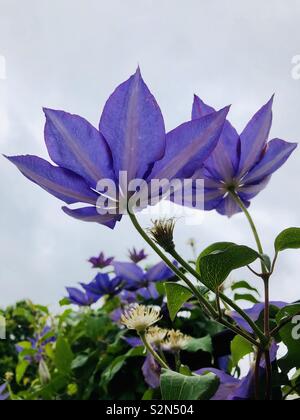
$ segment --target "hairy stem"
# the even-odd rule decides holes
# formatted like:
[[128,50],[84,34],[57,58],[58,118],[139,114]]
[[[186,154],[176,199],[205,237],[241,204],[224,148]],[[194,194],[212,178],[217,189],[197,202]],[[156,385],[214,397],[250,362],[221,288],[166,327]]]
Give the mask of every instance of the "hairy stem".
[[146,337],[146,333],[144,332],[140,333],[139,334],[139,335],[144,345],[147,350],[154,358],[159,364],[162,368],[169,369],[170,369],[166,362],[159,356],[153,348],[148,341]]

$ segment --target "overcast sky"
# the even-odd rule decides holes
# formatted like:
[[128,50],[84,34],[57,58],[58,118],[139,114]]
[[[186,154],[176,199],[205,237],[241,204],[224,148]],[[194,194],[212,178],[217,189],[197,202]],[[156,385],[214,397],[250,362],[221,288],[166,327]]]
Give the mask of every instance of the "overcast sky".
[[[272,136],[291,141],[300,141],[300,81],[292,78],[292,58],[300,53],[300,1],[254,0],[249,1],[231,0],[72,0],[0,0],[0,55],[6,58],[6,80],[0,80],[0,152],[7,154],[29,153],[47,157],[43,139],[43,106],[69,111],[84,116],[97,126],[101,110],[109,94],[140,65],[145,79],[161,106],[168,130],[190,118],[193,94],[197,93],[210,104],[220,108],[231,103],[230,120],[240,131],[254,113],[276,92]],[[132,245],[139,247],[144,244],[126,219],[113,233],[100,225],[79,222],[67,217],[61,210],[60,202],[21,176],[13,166],[1,157],[0,166],[1,211],[0,226],[0,306],[26,297],[43,304],[53,304],[63,296],[65,286],[92,280],[93,273],[86,260],[102,250],[123,260]],[[260,230],[267,252],[272,252],[273,239],[282,229],[292,225],[300,226],[299,197],[300,153],[299,149],[286,165],[273,178],[268,188],[253,201],[251,210]],[[212,242],[226,240],[253,245],[253,240],[243,216],[239,215],[229,220],[212,212],[206,214],[203,224],[195,228],[179,223],[177,229],[177,240],[180,250],[189,256],[186,241],[191,237],[197,238],[199,250]],[[272,299],[291,300],[300,299],[299,252],[283,253],[272,286]],[[256,285],[260,283],[250,275],[249,279]],[[143,217],[142,223],[147,225],[150,221]],[[236,272],[233,278],[240,278]]]

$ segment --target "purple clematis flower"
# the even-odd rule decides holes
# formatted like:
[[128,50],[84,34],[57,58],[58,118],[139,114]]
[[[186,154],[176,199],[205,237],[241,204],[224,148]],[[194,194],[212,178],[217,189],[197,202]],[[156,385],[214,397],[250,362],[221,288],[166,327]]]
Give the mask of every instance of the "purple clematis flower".
[[102,251],[98,257],[91,257],[88,261],[92,264],[93,268],[100,269],[102,269],[111,266],[112,262],[114,261],[114,257],[112,257],[106,258],[104,253]]
[[5,391],[7,391],[7,384],[5,383],[1,385],[0,386],[0,401],[4,401],[8,399],[9,397],[9,393]]
[[136,264],[146,259],[147,259],[148,255],[146,254],[144,249],[140,250],[142,251],[137,251],[136,248],[133,248],[133,249],[129,251],[129,257],[132,262]]
[[[211,400],[249,400],[253,399],[254,395],[255,367],[251,366],[248,374],[244,378],[240,379],[235,378],[220,370],[212,368],[204,368],[197,371],[194,373],[201,375],[210,372],[216,375],[220,380],[220,384],[219,388],[217,392]],[[279,346],[274,342],[273,342],[270,353],[271,361],[274,362],[276,358]],[[260,375],[263,376],[265,369],[265,362],[264,357],[260,364]]]
[[122,281],[121,277],[116,277],[111,280],[109,274],[103,274],[99,273],[92,282],[86,285],[82,283],[81,285],[88,294],[92,296],[98,296],[99,299],[106,295],[114,296],[118,294],[121,290],[120,286],[121,286]]
[[[223,131],[217,146],[205,163],[203,168],[199,172],[199,176],[205,180],[205,210],[211,210],[215,209],[221,214],[230,217],[239,212],[240,208],[230,195],[229,191],[235,191],[243,202],[248,208],[251,200],[266,187],[273,173],[283,165],[296,148],[298,144],[287,142],[277,138],[267,142],[272,122],[272,109],[273,97],[272,99],[257,112],[240,135],[236,131],[229,121],[225,122]],[[192,115],[193,120],[208,115],[215,110],[203,102],[199,97],[195,96]]]
[[66,289],[68,293],[68,297],[67,297],[72,304],[82,307],[86,306],[90,306],[98,301],[101,298],[97,295],[93,294],[89,292],[88,291],[84,292],[79,289],[75,288],[66,288]]
[[168,268],[164,262],[159,263],[155,265],[151,268],[149,270],[145,271],[135,263],[129,263],[116,262],[113,264],[115,271],[116,275],[126,282],[123,289],[134,292],[137,291],[143,295],[144,293],[152,297],[153,291],[153,287],[152,289],[151,284],[165,280],[167,280],[174,277],[174,273]]
[[[155,99],[144,82],[138,69],[135,74],[117,88],[107,101],[100,120],[99,131],[83,118],[61,111],[44,109],[46,118],[45,141],[51,159],[58,166],[54,166],[45,160],[32,155],[7,157],[26,177],[68,205],[83,203],[89,206],[74,209],[64,206],[63,210],[66,214],[80,220],[100,223],[113,229],[124,213],[124,208],[128,202],[127,196],[132,198],[133,192],[128,186],[130,182],[138,179],[144,181],[149,185],[153,179],[159,180],[166,179],[170,181],[175,178],[191,177],[208,157],[217,145],[229,108],[183,124],[166,135],[163,117]],[[104,180],[111,180],[117,189],[115,198],[107,194],[107,189],[98,185]],[[108,209],[107,202],[99,205],[99,198],[106,198],[112,207]],[[126,184],[121,174],[126,173]],[[157,191],[159,201],[161,192]]]
[[[252,308],[244,310],[247,314],[254,322],[258,321],[259,318],[261,314],[264,310],[265,308],[265,304],[263,303],[257,303],[259,304],[255,304]],[[234,319],[234,320],[238,325],[240,327],[251,333],[253,333],[252,329],[246,321],[241,316],[241,315],[234,311],[228,311],[228,315]],[[278,308],[281,309],[287,306],[288,304],[284,302],[273,301],[269,304]]]

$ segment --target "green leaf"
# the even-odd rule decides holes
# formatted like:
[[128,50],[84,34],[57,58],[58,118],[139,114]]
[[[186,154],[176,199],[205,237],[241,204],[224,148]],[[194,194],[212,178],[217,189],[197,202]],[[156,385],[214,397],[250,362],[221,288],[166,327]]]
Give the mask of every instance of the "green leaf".
[[199,338],[193,338],[190,340],[189,341],[185,347],[184,350],[191,352],[196,352],[201,350],[202,351],[210,353],[212,352],[212,340],[210,336],[205,336],[207,337]]
[[55,354],[54,358],[56,367],[57,367],[58,371],[64,374],[70,374],[71,370],[71,367],[74,357],[73,353],[69,344],[67,340],[63,337],[59,337],[56,344]]
[[212,246],[213,252],[203,256],[200,256],[198,262],[203,284],[204,284],[212,290],[215,291],[223,284],[233,270],[244,267],[252,263],[260,257],[256,251],[246,246],[242,246],[233,244],[227,244],[227,246],[222,244],[223,249],[218,249],[216,244]]
[[231,347],[232,361],[234,366],[237,366],[240,361],[241,360],[247,355],[252,353],[253,352],[253,348],[251,344],[241,336],[236,336],[231,343]]
[[255,288],[251,286],[248,282],[244,281],[238,281],[240,282],[235,282],[231,287],[232,291],[235,291],[240,289],[244,289],[255,292],[256,293],[259,295],[260,295],[259,291]]
[[163,369],[161,377],[161,385],[162,399],[170,401],[171,400],[177,401],[192,400],[209,400],[214,396],[219,386],[219,379],[214,375],[210,373],[202,376],[198,375],[188,376],[169,370]]
[[71,366],[72,370],[80,368],[86,364],[89,359],[90,356],[89,355],[81,354],[83,355],[78,355],[72,362]]
[[167,300],[168,308],[171,320],[174,321],[175,318],[178,312],[182,307],[193,295],[191,291],[184,286],[178,283],[170,282],[166,282],[165,285]]
[[130,350],[124,355],[115,358],[111,364],[106,368],[102,375],[100,385],[104,387],[105,388],[108,384],[120,370],[123,366],[127,359],[131,357],[139,357],[144,355],[144,347],[140,346],[139,347],[133,348]]
[[197,260],[196,265],[197,270],[201,275],[200,266],[200,262],[202,258],[217,251],[220,251],[225,250],[234,245],[236,244],[229,242],[219,242],[211,245],[202,251]]
[[16,378],[17,384],[20,384],[30,364],[28,361],[24,360],[23,360],[19,362],[16,368]]
[[59,301],[59,305],[62,307],[65,306],[69,306],[71,303],[69,299],[68,298],[64,298]]
[[243,300],[244,301],[248,301],[255,304],[259,303],[259,301],[251,294],[240,294],[236,293],[234,296],[234,300],[237,301]]
[[288,228],[279,234],[275,241],[275,248],[276,252],[280,252],[289,249],[299,249],[300,247],[300,228]]

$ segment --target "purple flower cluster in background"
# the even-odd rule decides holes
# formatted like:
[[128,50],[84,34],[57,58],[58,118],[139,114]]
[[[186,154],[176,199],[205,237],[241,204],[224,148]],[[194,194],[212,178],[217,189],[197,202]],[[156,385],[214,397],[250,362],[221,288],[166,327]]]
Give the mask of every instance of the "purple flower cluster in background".
[[7,391],[7,384],[3,383],[5,384],[0,385],[0,401],[3,401],[8,399],[9,397],[9,393]]
[[[120,295],[121,301],[125,303],[132,303],[137,301],[138,296],[147,299],[157,299],[159,295],[155,285],[158,282],[165,281],[174,277],[174,273],[162,262],[155,265],[147,270],[143,270],[137,263],[131,262],[114,262],[114,258],[110,258],[106,260],[102,252],[100,256],[102,262],[109,260],[115,275],[106,273],[98,273],[94,279],[88,284],[80,283],[82,289],[70,287],[67,288],[69,302],[81,307],[90,306],[96,303],[103,297],[112,297]],[[140,258],[135,258],[139,262],[143,260],[147,257],[144,250],[138,252],[134,249],[130,256],[131,261],[133,255]]]

